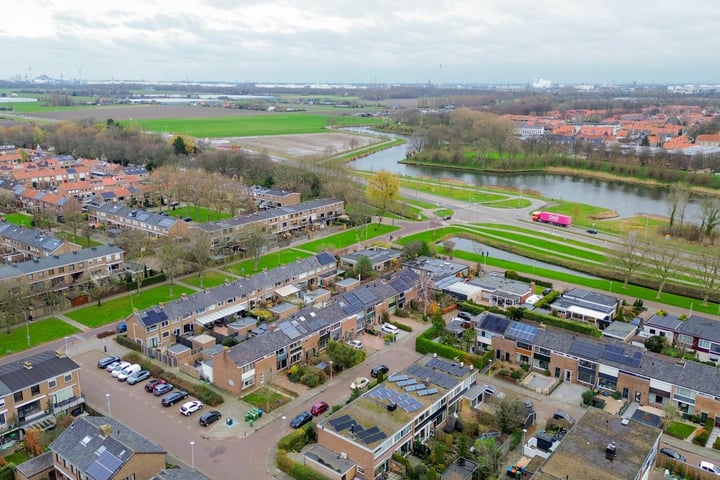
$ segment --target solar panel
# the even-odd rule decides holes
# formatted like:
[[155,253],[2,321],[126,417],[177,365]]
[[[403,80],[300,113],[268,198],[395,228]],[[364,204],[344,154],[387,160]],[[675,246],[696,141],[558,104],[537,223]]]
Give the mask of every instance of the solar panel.
[[301,335],[300,333],[295,326],[288,322],[282,322],[284,323],[279,323],[278,326],[282,332],[286,335],[291,338],[295,338]]
[[436,388],[431,388],[426,390],[426,395],[431,395],[436,394],[440,391]]
[[422,407],[421,403],[420,405],[416,404],[414,404],[410,406],[405,408],[404,410],[409,413],[411,413],[415,411],[420,409]]
[[416,379],[412,378],[410,378],[410,379],[398,382],[398,386],[403,387],[415,384],[416,383],[417,383]]
[[122,460],[106,450],[99,454],[97,458],[91,463],[86,472],[89,477],[98,480],[106,480],[112,477],[112,476],[122,464]]
[[407,380],[409,379],[408,375],[400,374],[395,374],[388,378],[388,381],[393,382],[397,382]]
[[568,353],[581,357],[597,360],[600,356],[602,351],[602,346],[596,343],[591,342],[582,340],[575,340],[571,345]]
[[426,366],[433,368],[435,368],[436,365],[439,360],[440,362],[440,360],[436,358],[431,358],[426,364]]
[[363,441],[366,445],[368,445],[388,437],[387,436],[384,432],[380,432],[373,435],[365,438]]
[[353,418],[348,415],[343,415],[339,417],[334,419],[329,420],[328,423],[332,426],[337,430],[338,430],[337,426],[338,424],[342,424]]
[[538,330],[536,327],[518,322],[512,322],[507,332],[507,335],[526,342],[531,342],[537,334]]
[[416,384],[410,385],[405,387],[405,390],[406,392],[410,392],[422,389],[424,389],[426,385],[419,383]]

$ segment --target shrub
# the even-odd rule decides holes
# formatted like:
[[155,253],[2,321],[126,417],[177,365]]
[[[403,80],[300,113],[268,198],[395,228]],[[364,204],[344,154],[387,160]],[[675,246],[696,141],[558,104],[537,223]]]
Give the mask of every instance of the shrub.
[[305,373],[300,377],[300,382],[309,387],[313,388],[324,383],[320,373],[316,368],[314,372],[310,369],[306,369]]
[[392,322],[392,324],[401,330],[408,332],[412,332],[412,327],[402,324],[398,322]]
[[117,335],[114,340],[119,344],[127,348],[131,349],[135,351],[141,351],[141,346],[137,343],[129,339],[128,339],[127,335]]
[[583,404],[587,406],[587,405],[591,405],[592,401],[596,394],[597,393],[593,390],[586,390],[581,394]]
[[522,378],[524,374],[522,370],[516,370],[511,373],[511,378],[518,380]]
[[205,404],[213,407],[222,404],[224,401],[223,397],[213,390],[204,384],[196,384],[191,391],[192,395]]
[[697,445],[702,446],[704,447],[707,443],[710,433],[706,430],[704,429],[692,439],[692,442]]

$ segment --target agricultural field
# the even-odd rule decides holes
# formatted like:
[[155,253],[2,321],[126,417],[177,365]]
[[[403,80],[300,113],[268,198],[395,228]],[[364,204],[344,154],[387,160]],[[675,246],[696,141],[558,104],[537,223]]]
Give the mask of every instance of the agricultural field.
[[373,145],[384,140],[375,137],[335,131],[330,131],[326,133],[317,133],[298,135],[274,135],[226,139],[229,143],[235,146],[256,151],[263,151],[269,154],[293,159],[322,156],[328,156]]

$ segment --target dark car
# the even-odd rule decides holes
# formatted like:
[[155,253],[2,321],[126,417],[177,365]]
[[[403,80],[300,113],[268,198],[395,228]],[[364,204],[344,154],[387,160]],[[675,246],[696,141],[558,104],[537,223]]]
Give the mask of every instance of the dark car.
[[671,448],[665,447],[660,449],[660,453],[677,461],[682,462],[686,462],[686,458],[673,449]]
[[168,394],[164,397],[161,402],[163,406],[168,407],[173,405],[178,402],[187,398],[189,393],[181,390],[176,391]]
[[163,379],[156,378],[148,381],[145,385],[145,390],[149,392],[153,392],[154,388],[159,385],[161,384],[168,383]]
[[150,371],[146,370],[141,370],[128,376],[126,381],[128,385],[133,385],[145,380],[150,377]]
[[120,360],[120,358],[116,356],[107,356],[98,360],[97,364],[98,368],[106,368],[111,364]]
[[373,378],[377,378],[380,373],[386,374],[389,372],[389,368],[385,365],[381,364],[377,365],[372,368],[370,373]]
[[162,383],[157,385],[153,388],[152,393],[156,396],[160,396],[165,394],[169,392],[174,388],[172,384],[166,383]]
[[587,233],[592,234],[593,234],[593,235],[598,233],[596,229],[587,229]]
[[472,314],[469,312],[464,311],[460,311],[458,314],[458,318],[465,320],[471,320],[472,318]]
[[312,415],[316,416],[320,415],[325,412],[329,409],[329,405],[327,402],[319,401],[321,402],[316,402],[312,407],[310,411]]
[[290,421],[290,426],[293,428],[298,428],[304,425],[309,422],[311,422],[313,417],[311,413],[307,411],[304,411],[299,414]]
[[206,413],[201,416],[199,420],[200,425],[204,426],[208,426],[221,418],[221,413],[215,410]]

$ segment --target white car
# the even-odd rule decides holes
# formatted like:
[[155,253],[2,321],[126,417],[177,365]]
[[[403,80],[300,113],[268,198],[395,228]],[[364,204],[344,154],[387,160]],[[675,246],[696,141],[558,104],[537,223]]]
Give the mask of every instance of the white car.
[[124,369],[130,366],[131,364],[130,362],[124,361],[120,363],[110,372],[113,377],[117,377],[122,371]]
[[399,333],[400,329],[394,325],[393,325],[389,323],[384,323],[381,327],[381,331],[388,334],[395,334]]
[[358,377],[351,385],[351,389],[356,390],[361,390],[365,388],[369,385],[370,382],[368,378],[364,377]]
[[138,364],[132,364],[124,369],[120,371],[120,372],[117,376],[118,381],[126,381],[131,374],[138,372],[142,369],[140,365]]
[[347,342],[348,345],[353,348],[357,349],[361,349],[363,348],[363,344],[362,341],[355,339],[356,340],[351,340]]
[[186,416],[188,416],[197,411],[202,409],[203,404],[199,401],[195,400],[193,401],[189,401],[182,405],[180,409],[180,413]]

